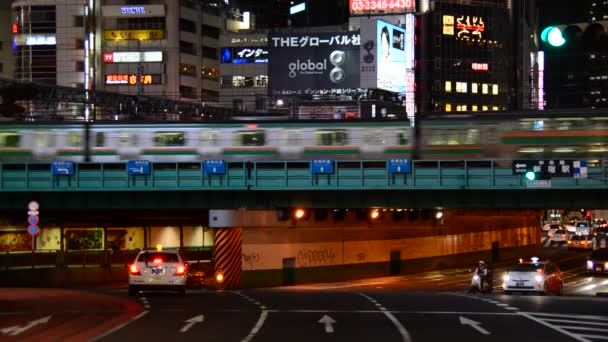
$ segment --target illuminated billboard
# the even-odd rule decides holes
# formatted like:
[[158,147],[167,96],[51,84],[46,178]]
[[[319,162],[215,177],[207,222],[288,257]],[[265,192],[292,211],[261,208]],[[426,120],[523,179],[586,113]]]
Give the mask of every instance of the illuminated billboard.
[[398,93],[405,93],[406,89],[406,40],[405,38],[406,30],[402,28],[380,20],[378,20],[376,33],[377,61],[377,88]]
[[150,4],[146,5],[122,5],[102,6],[102,15],[105,17],[112,17],[116,18],[123,17],[162,17],[166,14],[164,5],[160,4]]
[[108,30],[104,31],[104,39],[107,40],[160,40],[164,39],[164,30],[155,29],[153,30]]
[[53,34],[19,34],[14,36],[13,41],[14,45],[19,46],[26,45],[30,46],[43,45],[56,45],[56,36]]
[[222,64],[236,64],[259,63],[268,63],[268,55],[269,53],[267,47],[236,47],[230,48],[226,47],[221,49],[221,53],[220,60]]
[[463,15],[453,16],[455,15],[443,15],[442,19],[443,25],[443,35],[447,35],[454,36],[461,39],[480,40],[485,37],[486,25],[483,17],[479,16]]
[[304,33],[287,33],[279,34],[270,37],[269,42],[270,48],[269,52],[272,62],[269,66],[269,95],[314,95],[347,94],[355,93],[360,86],[359,61],[360,36],[359,32],[337,32],[333,33],[326,32]]
[[[107,74],[105,77],[105,85],[137,85],[137,75],[133,74]],[[162,80],[161,75],[144,74],[140,76],[140,80],[143,85],[161,84]]]
[[163,62],[163,55],[162,51],[144,51],[142,52],[107,52],[103,53],[103,59],[104,63],[127,63],[150,62]]
[[366,15],[375,14],[392,14],[414,12],[415,10],[415,0],[350,0],[349,2],[350,14],[356,14]]

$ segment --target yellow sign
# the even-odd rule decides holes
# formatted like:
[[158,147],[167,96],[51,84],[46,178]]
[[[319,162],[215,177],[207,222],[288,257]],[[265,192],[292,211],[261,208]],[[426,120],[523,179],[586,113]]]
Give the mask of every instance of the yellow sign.
[[160,40],[164,39],[164,30],[105,30],[104,33],[104,39],[107,40]]
[[446,35],[454,35],[454,16],[448,15],[444,15],[443,18],[443,34]]

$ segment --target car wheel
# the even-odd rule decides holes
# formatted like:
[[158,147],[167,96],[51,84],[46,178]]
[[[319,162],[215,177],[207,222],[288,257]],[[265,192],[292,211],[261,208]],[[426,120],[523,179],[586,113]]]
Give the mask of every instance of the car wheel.
[[129,286],[128,289],[128,295],[130,296],[134,296],[136,295],[138,291],[137,290],[134,286]]

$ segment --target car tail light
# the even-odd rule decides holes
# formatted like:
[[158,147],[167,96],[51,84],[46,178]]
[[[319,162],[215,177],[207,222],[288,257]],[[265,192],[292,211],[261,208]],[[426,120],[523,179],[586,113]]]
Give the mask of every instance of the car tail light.
[[162,259],[160,258],[155,258],[153,261],[154,264],[162,264]]
[[566,238],[566,234],[562,234],[562,238]]
[[129,266],[129,270],[132,275],[141,275],[141,274],[136,264],[132,264]]
[[574,242],[570,241],[567,241],[568,244],[572,244]]
[[552,237],[550,238],[554,237],[554,234],[549,234],[549,237]]
[[183,275],[185,273],[186,267],[184,265],[180,264],[176,267],[175,275]]
[[536,272],[539,273],[543,273],[543,269],[537,269]]

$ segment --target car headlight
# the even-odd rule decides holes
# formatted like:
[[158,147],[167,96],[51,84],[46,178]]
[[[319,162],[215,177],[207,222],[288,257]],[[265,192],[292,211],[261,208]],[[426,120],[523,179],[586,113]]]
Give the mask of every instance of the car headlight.
[[587,262],[587,268],[592,269],[594,265],[593,261],[589,260]]
[[606,262],[604,266],[604,269],[608,269],[608,262]]
[[536,282],[541,283],[543,280],[543,276],[539,275],[536,275],[535,278]]
[[479,280],[479,276],[478,275],[474,275],[473,278],[473,280]]
[[506,282],[509,281],[509,277],[508,274],[506,274],[503,276],[503,280]]

